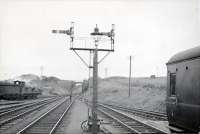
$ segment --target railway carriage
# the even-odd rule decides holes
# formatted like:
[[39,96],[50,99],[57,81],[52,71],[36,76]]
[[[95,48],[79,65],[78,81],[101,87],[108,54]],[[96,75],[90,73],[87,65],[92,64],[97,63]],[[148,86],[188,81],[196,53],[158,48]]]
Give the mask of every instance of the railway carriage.
[[199,131],[200,127],[200,47],[196,47],[179,53],[175,55],[168,61],[167,66],[167,92],[166,107],[169,124],[173,126],[177,126],[182,128],[191,130],[197,132]]

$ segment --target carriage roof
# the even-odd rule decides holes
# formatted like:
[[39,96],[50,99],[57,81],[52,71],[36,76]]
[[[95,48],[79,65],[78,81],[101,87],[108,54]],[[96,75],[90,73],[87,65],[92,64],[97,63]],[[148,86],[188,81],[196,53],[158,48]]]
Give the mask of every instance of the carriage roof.
[[178,53],[173,56],[172,55],[172,59],[171,57],[170,59],[167,63],[167,65],[170,64],[181,62],[188,60],[197,59],[195,58],[200,58],[200,46],[197,47],[196,47],[183,51]]

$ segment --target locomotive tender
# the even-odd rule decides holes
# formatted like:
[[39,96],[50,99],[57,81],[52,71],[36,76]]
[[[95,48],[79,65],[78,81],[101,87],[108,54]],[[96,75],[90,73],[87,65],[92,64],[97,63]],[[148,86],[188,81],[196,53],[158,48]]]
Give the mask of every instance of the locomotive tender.
[[200,130],[200,46],[179,53],[175,55],[168,61],[167,66],[167,92],[166,107],[169,124],[170,125],[179,127],[197,132]]
[[18,99],[24,99],[33,98],[37,98],[38,95],[42,93],[41,92],[39,89],[32,87],[27,86],[26,87],[25,82],[21,81],[14,81],[14,83],[10,83],[2,82],[0,84],[0,100],[3,99],[11,100]]

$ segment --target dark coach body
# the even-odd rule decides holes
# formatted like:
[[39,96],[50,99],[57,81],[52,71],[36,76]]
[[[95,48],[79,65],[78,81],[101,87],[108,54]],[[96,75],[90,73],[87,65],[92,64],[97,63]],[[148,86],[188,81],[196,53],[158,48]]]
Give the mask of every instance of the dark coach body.
[[177,126],[194,131],[199,131],[200,123],[200,47],[196,47],[179,53],[175,55],[168,61],[167,66],[167,106],[167,113],[169,124],[172,125]]

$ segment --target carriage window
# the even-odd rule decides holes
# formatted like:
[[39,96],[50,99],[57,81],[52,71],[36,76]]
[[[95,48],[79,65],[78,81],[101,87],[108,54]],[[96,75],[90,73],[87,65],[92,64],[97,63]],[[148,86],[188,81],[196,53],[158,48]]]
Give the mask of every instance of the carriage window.
[[170,76],[170,95],[175,95],[176,93],[176,74],[175,73],[171,73]]

